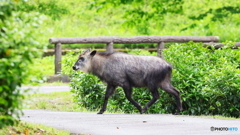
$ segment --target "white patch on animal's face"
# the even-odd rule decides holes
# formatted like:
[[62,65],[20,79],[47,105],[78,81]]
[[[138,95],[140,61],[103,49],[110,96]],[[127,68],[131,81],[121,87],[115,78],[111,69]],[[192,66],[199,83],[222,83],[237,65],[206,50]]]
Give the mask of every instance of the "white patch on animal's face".
[[88,61],[84,62],[83,66],[78,70],[80,70],[86,73],[89,73],[89,71],[91,67],[91,65],[90,60],[86,60]]
[[78,71],[82,71],[88,73],[90,72],[91,68],[91,64],[92,56],[88,55],[91,54],[86,52],[85,53],[80,55],[79,58],[75,64],[74,63],[73,70]]

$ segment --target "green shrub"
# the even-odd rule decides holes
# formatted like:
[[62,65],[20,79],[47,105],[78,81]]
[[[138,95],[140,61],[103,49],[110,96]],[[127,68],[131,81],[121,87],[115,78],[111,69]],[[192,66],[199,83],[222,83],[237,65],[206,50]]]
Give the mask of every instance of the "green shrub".
[[[190,42],[185,44],[175,44],[164,50],[164,58],[173,65],[173,76],[172,81],[174,86],[181,91],[184,112],[183,110],[182,114],[195,115],[200,115],[204,114],[209,115],[222,115],[226,116],[239,117],[239,113],[240,107],[238,103],[240,100],[240,68],[240,54],[239,50],[233,50],[228,47],[219,50],[215,50],[204,48],[202,44]],[[72,71],[71,67],[77,59],[77,56],[71,54],[65,63],[66,69],[69,69],[66,73],[71,74],[72,80],[71,85],[75,100],[82,107],[92,110],[99,109],[102,105],[106,87],[98,78],[90,74],[86,74],[79,72]],[[121,88],[117,88],[117,90],[109,101],[107,110],[112,112],[121,111],[128,113],[138,112],[138,110],[126,99],[123,91]],[[175,112],[175,101],[173,97],[160,89],[161,98],[154,105],[149,108],[148,113],[171,113]],[[152,98],[150,92],[145,88],[133,88],[133,98],[143,106]],[[127,53],[133,54],[152,55],[156,55],[156,53],[152,54],[143,50],[134,50]]]
[[239,67],[240,61],[240,53],[239,49],[234,50],[229,47],[221,48],[223,49],[214,50],[203,48],[201,43],[193,43],[191,42],[186,44],[176,44],[169,47],[171,48],[164,50],[165,58],[174,66],[173,77],[173,85],[177,87],[181,92],[183,103],[183,114],[194,115],[200,115],[204,114],[209,115],[219,115],[235,117],[240,117],[240,106],[238,102],[240,99],[240,71]]
[[7,125],[11,125],[15,123],[17,118],[21,115],[21,101],[23,98],[23,93],[19,89],[26,80],[29,74],[29,68],[31,68],[29,65],[34,57],[39,56],[39,51],[35,48],[43,46],[35,39],[39,33],[41,33],[38,29],[42,20],[42,16],[38,13],[34,12],[28,13],[23,12],[19,12],[12,1],[5,0],[0,2],[0,64],[0,96],[0,129]]

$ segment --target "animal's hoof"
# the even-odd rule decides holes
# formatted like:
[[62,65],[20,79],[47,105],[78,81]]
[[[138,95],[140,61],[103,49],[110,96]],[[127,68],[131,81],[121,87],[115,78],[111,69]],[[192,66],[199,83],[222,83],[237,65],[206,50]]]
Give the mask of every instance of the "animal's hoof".
[[176,112],[176,113],[173,114],[175,115],[181,115],[180,112]]
[[139,112],[142,114],[146,112],[147,110],[148,109],[144,108]]
[[96,114],[102,114],[106,111],[104,109],[100,109],[100,111]]
[[103,114],[105,112],[101,111],[96,114]]

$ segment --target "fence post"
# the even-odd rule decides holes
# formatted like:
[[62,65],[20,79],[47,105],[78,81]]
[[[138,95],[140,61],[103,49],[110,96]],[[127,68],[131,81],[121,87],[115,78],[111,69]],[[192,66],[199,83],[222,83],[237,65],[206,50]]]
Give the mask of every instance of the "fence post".
[[113,52],[113,42],[109,42],[111,43],[107,43],[106,46],[106,51],[109,52]]
[[61,58],[62,56],[61,43],[57,43],[56,45],[55,43],[55,74],[61,74]]
[[164,42],[160,42],[159,44],[158,42],[157,49],[157,53],[158,57],[164,58],[163,57],[163,52],[162,54],[163,50],[161,49],[164,49]]

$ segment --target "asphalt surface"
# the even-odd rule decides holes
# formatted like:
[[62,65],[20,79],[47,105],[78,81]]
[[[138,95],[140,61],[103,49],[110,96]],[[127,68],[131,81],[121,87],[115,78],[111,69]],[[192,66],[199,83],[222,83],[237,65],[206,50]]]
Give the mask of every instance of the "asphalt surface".
[[89,134],[94,135],[157,135],[161,134],[172,135],[206,135],[210,134],[223,135],[239,135],[240,131],[212,131],[209,129],[213,126],[218,128],[221,127],[235,127],[240,128],[240,120],[226,120],[220,119],[204,118],[185,116],[166,115],[160,114],[155,115],[127,114],[107,114],[99,115],[95,113],[68,112],[51,111],[34,110],[24,110],[24,115],[21,120],[33,123],[38,123],[70,131],[71,133],[75,133],[89,135]]
[[[152,135],[157,135],[161,134],[174,135],[205,135],[209,134],[224,135],[240,135],[240,120],[231,120],[208,118],[178,115],[155,114],[151,115],[147,114],[110,114],[108,113],[101,115],[94,113],[71,112],[55,111],[33,110],[23,110],[24,114],[21,118],[22,122],[23,121],[34,123],[42,124],[60,129],[67,130],[71,133],[87,135]],[[42,87],[31,87],[31,92],[45,93],[70,90],[70,86],[46,86]],[[211,132],[211,127],[216,130]],[[225,131],[225,127],[229,128],[228,131]],[[230,128],[235,131],[229,131]],[[223,131],[215,131],[218,129]]]

